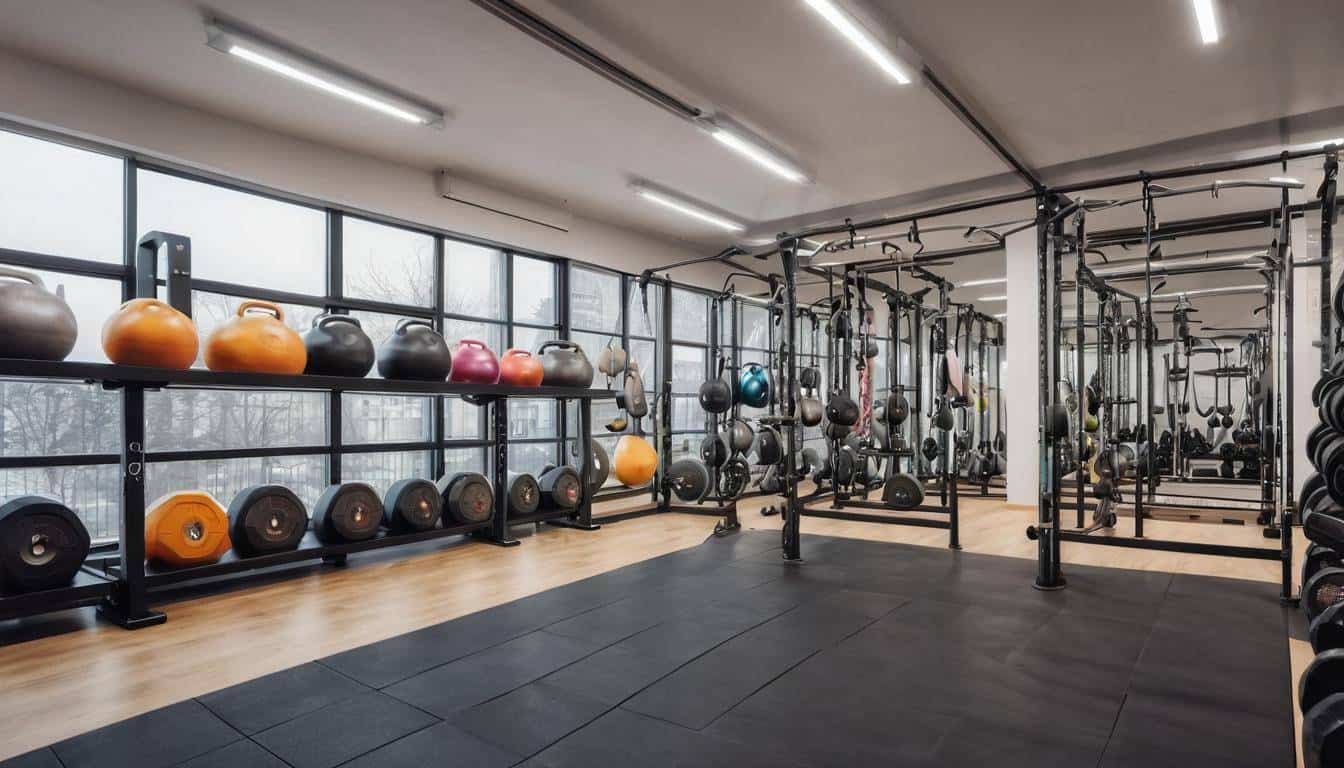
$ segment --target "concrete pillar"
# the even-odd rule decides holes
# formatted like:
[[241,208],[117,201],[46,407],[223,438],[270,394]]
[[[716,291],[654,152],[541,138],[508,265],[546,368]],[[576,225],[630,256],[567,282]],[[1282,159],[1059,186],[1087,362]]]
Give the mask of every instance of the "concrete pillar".
[[1037,254],[1035,228],[1008,236],[1006,243],[1007,304],[1004,385],[1005,420],[1007,433],[1007,491],[1009,504],[1035,507],[1039,496],[1039,466],[1038,425],[1039,403]]

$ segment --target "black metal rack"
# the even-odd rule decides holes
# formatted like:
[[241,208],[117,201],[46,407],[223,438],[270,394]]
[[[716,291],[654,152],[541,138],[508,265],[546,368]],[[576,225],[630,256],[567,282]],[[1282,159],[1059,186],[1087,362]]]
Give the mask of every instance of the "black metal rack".
[[[103,616],[128,629],[163,623],[167,616],[149,608],[149,592],[185,582],[239,574],[311,559],[341,564],[350,553],[461,535],[474,535],[503,547],[519,543],[508,536],[509,525],[548,521],[593,530],[590,492],[591,454],[584,451],[578,467],[584,491],[577,509],[554,510],[509,520],[507,498],[507,401],[511,398],[554,398],[579,402],[580,439],[585,446],[591,438],[591,400],[614,396],[609,390],[538,387],[366,378],[179,370],[108,364],[0,359],[0,377],[83,381],[121,392],[122,405],[120,549],[114,564],[106,564],[101,574],[86,566],[71,585],[57,589],[0,597],[0,618],[11,618],[97,604]],[[144,560],[145,470],[145,390],[180,387],[231,389],[325,390],[338,397],[341,392],[372,392],[388,394],[456,395],[490,409],[496,452],[493,470],[496,515],[487,523],[448,527],[407,534],[381,533],[369,541],[322,544],[313,533],[307,534],[297,550],[244,559],[231,552],[214,564],[170,570],[149,567]],[[328,449],[338,451],[335,434]]]

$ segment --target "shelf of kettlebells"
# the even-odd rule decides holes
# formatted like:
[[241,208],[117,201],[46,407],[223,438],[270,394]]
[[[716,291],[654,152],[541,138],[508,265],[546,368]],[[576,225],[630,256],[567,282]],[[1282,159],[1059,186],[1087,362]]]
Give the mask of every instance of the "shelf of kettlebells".
[[544,386],[529,387],[516,385],[300,374],[278,374],[187,369],[183,370],[100,363],[0,358],[0,377],[77,380],[111,385],[134,384],[157,387],[206,387],[221,388],[298,389],[387,393],[391,394],[462,395],[485,399],[510,398],[604,399],[616,397],[613,390]]

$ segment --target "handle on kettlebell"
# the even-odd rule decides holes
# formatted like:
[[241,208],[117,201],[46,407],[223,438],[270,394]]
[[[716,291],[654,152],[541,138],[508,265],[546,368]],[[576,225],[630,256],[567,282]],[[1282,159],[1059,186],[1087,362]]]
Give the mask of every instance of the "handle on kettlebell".
[[519,348],[511,348],[505,352],[505,357],[526,357],[531,358],[532,354],[527,350]]
[[566,349],[573,351],[574,350],[580,349],[578,344],[574,342],[565,340],[549,340],[540,345],[538,349],[538,354],[542,354],[547,349],[552,347]]
[[350,315],[327,313],[323,313],[314,318],[312,323],[312,327],[321,329],[332,322],[345,322],[350,323],[362,329],[362,325],[358,319]]
[[406,328],[412,325],[420,325],[433,330],[433,325],[431,321],[421,318],[404,318],[398,321],[394,329],[394,333],[398,335],[404,335]]
[[0,277],[8,277],[27,282],[39,288],[45,290],[45,284],[41,277],[34,273],[6,266],[0,265]]
[[464,338],[458,342],[459,346],[468,346],[477,347],[483,349],[489,349],[483,342],[477,340]]
[[279,321],[283,322],[285,318],[283,309],[276,304],[262,300],[250,299],[241,302],[236,312],[237,316],[242,317],[250,309],[258,309],[272,313]]

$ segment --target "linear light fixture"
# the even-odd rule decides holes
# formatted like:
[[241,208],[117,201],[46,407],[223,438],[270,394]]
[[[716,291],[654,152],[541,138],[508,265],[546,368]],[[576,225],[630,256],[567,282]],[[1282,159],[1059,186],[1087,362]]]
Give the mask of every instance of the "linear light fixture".
[[1252,293],[1263,293],[1267,288],[1263,285],[1237,285],[1221,287],[1153,294],[1154,301],[1175,300],[1185,297],[1213,296],[1222,295],[1232,295]]
[[718,142],[749,159],[780,177],[794,183],[805,183],[809,181],[808,176],[793,162],[771,147],[764,140],[742,127],[734,124],[724,117],[704,120],[703,126]]
[[1219,40],[1219,31],[1212,0],[1193,0],[1193,4],[1203,45],[1216,44]]
[[214,20],[206,22],[208,46],[271,72],[406,122],[438,128],[444,125],[445,117],[442,112],[411,101],[386,89],[360,80],[301,54],[286,49],[223,22]]
[[955,288],[963,288],[976,287],[1006,283],[1006,277],[995,278],[979,279],[956,284]]
[[987,296],[979,297],[977,301],[987,302],[1002,301],[1006,301],[1008,297],[1005,295],[993,295],[991,296]]
[[693,203],[661,190],[652,189],[646,185],[637,183],[631,185],[631,189],[639,196],[644,199],[687,216],[732,232],[743,232],[747,228],[742,224],[711,212]]
[[900,59],[888,49],[851,14],[831,0],[805,0],[806,3],[887,75],[901,85],[908,85],[913,81]]

